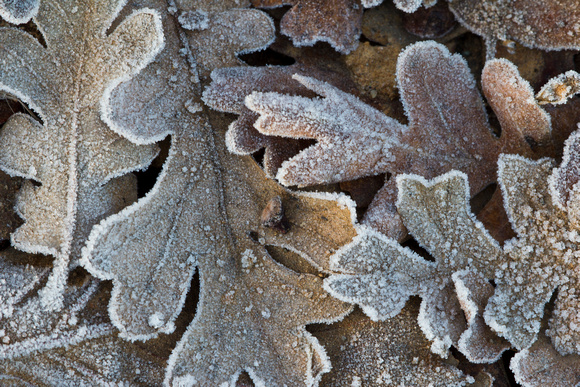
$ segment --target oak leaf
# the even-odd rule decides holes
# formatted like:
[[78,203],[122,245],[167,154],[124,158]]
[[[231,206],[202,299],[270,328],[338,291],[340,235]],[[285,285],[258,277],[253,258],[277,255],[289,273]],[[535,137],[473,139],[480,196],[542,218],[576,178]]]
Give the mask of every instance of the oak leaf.
[[[199,270],[201,290],[195,317],[169,359],[165,384],[233,385],[241,372],[246,371],[258,385],[313,385],[329,367],[323,348],[304,328],[304,324],[334,321],[350,311],[350,306],[328,296],[322,288],[322,280],[315,275],[294,272],[273,259],[265,246],[272,245],[288,249],[283,255],[295,260],[300,256],[318,267],[326,267],[330,254],[354,235],[352,204],[342,197],[342,206],[326,197],[292,194],[266,178],[252,160],[235,156],[226,151],[222,135],[227,121],[201,111],[198,79],[180,52],[179,27],[164,10],[164,1],[146,1],[147,6],[160,10],[168,43],[155,62],[130,81],[121,84],[112,93],[113,108],[108,116],[115,130],[138,143],[152,143],[170,134],[171,146],[168,157],[153,189],[135,204],[104,220],[92,230],[82,262],[90,272],[103,279],[112,279],[114,288],[109,309],[112,322],[128,340],[144,340],[173,330],[175,318],[181,309],[195,268]],[[290,229],[284,234],[262,225],[260,219],[263,209],[271,199],[279,195]],[[195,44],[206,34],[227,35],[229,30],[211,29],[188,32],[187,38],[194,60],[215,66]],[[249,31],[235,38],[248,43],[246,49],[261,49],[270,36],[252,36]],[[254,22],[258,11],[221,10],[224,14],[237,17],[237,25]],[[227,50],[227,64],[237,64],[232,47],[226,45],[215,50]]]
[[[543,145],[549,144],[550,118],[534,101],[532,88],[519,75],[515,66],[505,60],[489,61],[482,76],[483,89],[503,128],[500,139],[494,136],[488,123],[484,106],[466,62],[458,55],[453,55],[443,46],[433,42],[421,42],[407,47],[401,54],[397,66],[397,79],[402,101],[409,119],[409,125],[404,125],[362,102],[355,97],[317,80],[295,75],[296,80],[323,97],[312,99],[275,93],[254,92],[246,97],[246,106],[261,115],[255,124],[257,130],[266,135],[314,139],[318,142],[282,164],[276,176],[282,184],[303,186],[344,181],[388,172],[395,175],[401,173],[415,173],[430,178],[455,168],[465,171],[472,182],[471,194],[477,193],[495,180],[495,163],[501,151],[532,155],[528,141]],[[377,194],[362,222],[396,238],[404,237],[404,231],[394,205],[396,198],[396,181],[392,177]]]
[[[14,114],[0,132],[0,167],[9,174],[31,179],[23,185],[18,198],[17,209],[26,222],[12,234],[12,245],[27,252],[55,255],[54,269],[41,295],[46,308],[59,309],[70,262],[79,258],[81,247],[93,224],[107,215],[119,210],[135,198],[133,177],[127,172],[146,167],[156,154],[155,146],[137,146],[109,130],[100,118],[100,110],[107,110],[108,92],[114,85],[136,73],[149,62],[162,45],[163,39],[157,15],[149,10],[141,10],[128,17],[108,35],[107,30],[122,4],[120,0],[90,2],[70,1],[65,5],[53,0],[41,1],[35,20],[46,43],[46,48],[30,35],[17,29],[2,29],[0,36],[0,81],[2,88],[28,104],[41,117],[41,124],[28,115]],[[42,184],[35,187],[31,180]]]
[[226,145],[229,151],[235,154],[244,155],[251,154],[265,148],[263,163],[264,171],[268,177],[274,177],[284,161],[295,155],[309,144],[305,141],[265,135],[257,131],[253,125],[259,115],[247,108],[244,104],[245,97],[255,91],[266,92],[273,92],[311,97],[316,97],[315,93],[292,79],[292,75],[298,73],[305,74],[329,81],[336,85],[345,89],[355,89],[344,78],[342,74],[323,70],[300,64],[289,66],[247,67],[233,67],[216,69],[211,74],[212,83],[203,91],[203,100],[205,104],[219,111],[240,114],[239,118],[230,125],[226,135]]
[[[399,197],[397,207],[410,233],[435,258],[432,263],[411,250],[398,244],[396,240],[387,237],[371,229],[362,229],[352,242],[342,248],[333,258],[333,269],[346,274],[333,275],[325,281],[325,288],[334,296],[346,301],[355,302],[374,320],[385,320],[398,314],[410,296],[421,295],[422,301],[419,316],[419,324],[428,339],[433,341],[432,351],[444,357],[448,357],[448,348],[454,344],[473,362],[491,362],[498,359],[505,347],[494,345],[498,340],[487,340],[490,333],[474,326],[479,321],[474,319],[479,312],[476,305],[468,305],[480,294],[470,295],[465,281],[473,275],[468,272],[459,277],[458,273],[468,270],[482,272],[484,279],[493,277],[492,269],[503,256],[501,249],[469,211],[469,189],[466,175],[453,171],[430,181],[415,175],[400,175],[398,179]],[[473,344],[481,343],[480,347],[458,345],[469,340]],[[455,295],[457,286],[463,296],[460,301]]]

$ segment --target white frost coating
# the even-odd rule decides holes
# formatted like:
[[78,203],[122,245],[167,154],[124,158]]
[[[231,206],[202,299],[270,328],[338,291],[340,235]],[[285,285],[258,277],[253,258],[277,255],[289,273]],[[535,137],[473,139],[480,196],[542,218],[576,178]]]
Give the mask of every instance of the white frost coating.
[[[431,187],[456,177],[465,180],[465,200],[468,204],[470,200],[469,181],[467,175],[461,171],[453,170],[432,179],[428,180],[421,176],[413,174],[403,174],[397,175],[397,181],[398,189],[401,190],[402,181],[407,180],[413,180],[418,182],[426,187]],[[501,249],[500,243],[493,239],[483,224],[477,219],[473,213],[469,211],[468,215],[471,219],[477,230],[487,237],[487,242],[491,244],[500,251]],[[399,196],[397,202],[397,208],[400,204],[401,196]]]
[[[301,186],[350,180],[355,178],[382,173],[395,161],[389,151],[392,146],[400,144],[400,136],[407,128],[390,117],[364,103],[354,96],[316,79],[295,74],[293,78],[309,89],[324,97],[312,99],[298,96],[290,96],[277,93],[263,93],[255,92],[245,97],[245,103],[248,108],[260,114],[254,125],[257,130],[263,134],[299,138],[312,138],[318,140],[316,144],[302,151],[297,155],[283,163],[277,174],[277,179],[285,186],[296,185]],[[366,145],[365,149],[366,157],[361,157],[361,151],[357,148],[363,141]]]
[[363,0],[361,1],[362,5],[366,8],[369,8],[374,7],[379,5],[384,1],[382,0]]
[[[565,142],[565,145],[561,165],[553,171],[548,180],[550,193],[552,196],[555,205],[562,210],[565,211],[570,197],[566,201],[561,195],[566,188],[569,188],[569,176],[563,174],[570,169],[578,175],[579,175],[578,157],[576,143],[580,141],[580,130],[573,132]],[[578,181],[571,186],[574,190],[578,184]],[[563,178],[563,182],[559,181]],[[577,175],[576,178],[578,180]]]
[[510,362],[509,368],[513,372],[516,382],[523,384],[526,378],[525,371],[522,367],[522,363],[530,354],[530,349],[523,349],[514,355]]
[[37,14],[40,0],[0,0],[0,17],[13,24],[22,24],[26,23]]
[[403,11],[408,13],[412,13],[416,11],[422,4],[424,0],[394,0],[394,2],[397,8]]
[[193,31],[197,30],[201,31],[205,30],[209,28],[209,14],[201,9],[196,11],[190,11],[182,13],[178,18],[180,25],[185,29]]
[[[135,67],[133,71],[125,74],[121,77],[110,81],[104,92],[100,101],[100,107],[101,119],[108,125],[110,129],[134,143],[138,145],[143,145],[155,143],[166,137],[168,133],[162,134],[154,138],[146,137],[140,137],[136,135],[131,130],[122,127],[112,119],[112,110],[110,105],[111,99],[111,94],[118,85],[129,80],[146,67],[150,63],[154,60],[158,53],[163,50],[165,43],[162,24],[161,17],[157,11],[152,9],[144,8],[132,13],[126,20],[140,14],[151,14],[154,18],[154,23],[157,40],[147,56],[143,57],[139,66]],[[147,165],[139,166],[142,169],[147,167]],[[120,174],[107,177],[110,179]]]
[[[168,318],[163,326],[156,327],[157,331],[146,335],[136,335],[129,332],[121,320],[117,311],[119,304],[119,300],[123,290],[121,282],[114,274],[110,272],[109,263],[103,260],[99,261],[100,269],[91,263],[92,256],[95,254],[95,248],[100,239],[106,236],[115,225],[133,217],[138,212],[148,208],[153,200],[160,195],[160,189],[167,177],[168,169],[172,159],[176,156],[177,147],[171,146],[167,158],[154,186],[146,195],[135,203],[125,208],[121,211],[104,219],[98,224],[93,227],[85,245],[82,250],[82,255],[79,263],[90,273],[96,277],[105,280],[113,280],[113,288],[109,305],[109,313],[111,321],[116,328],[120,330],[122,337],[131,341],[144,341],[158,336],[159,333],[165,333],[169,334],[173,332],[175,328],[174,322],[183,307],[195,270],[190,271],[186,284],[180,297],[179,302],[173,314]],[[194,256],[190,256],[189,262],[192,267],[196,266],[197,262]]]

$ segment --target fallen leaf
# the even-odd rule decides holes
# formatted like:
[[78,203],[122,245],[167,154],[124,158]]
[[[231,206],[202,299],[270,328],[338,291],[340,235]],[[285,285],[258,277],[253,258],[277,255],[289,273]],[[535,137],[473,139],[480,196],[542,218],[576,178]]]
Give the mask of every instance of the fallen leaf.
[[[147,166],[157,152],[155,146],[138,147],[109,130],[100,118],[99,109],[107,110],[108,89],[136,73],[150,61],[162,44],[162,33],[155,13],[146,10],[138,11],[122,23],[110,34],[105,33],[120,8],[120,1],[81,2],[72,0],[66,7],[53,0],[41,1],[35,20],[46,42],[46,48],[30,35],[17,29],[3,29],[0,38],[0,80],[3,89],[18,97],[34,110],[43,122],[39,123],[28,115],[14,114],[2,129],[0,167],[9,174],[29,179],[20,190],[16,209],[26,222],[12,234],[12,245],[27,252],[55,255],[54,268],[41,296],[47,309],[60,309],[70,261],[79,259],[80,249],[93,224],[107,215],[118,211],[135,198],[133,177],[127,172]],[[31,180],[42,184],[36,187]]]
[[[253,160],[232,155],[225,149],[222,137],[228,121],[216,116],[201,114],[199,86],[184,57],[177,55],[182,48],[175,39],[167,38],[169,43],[154,63],[133,79],[120,85],[112,94],[113,109],[109,118],[124,135],[138,143],[150,143],[171,134],[171,147],[168,158],[153,189],[135,204],[106,219],[92,230],[82,263],[92,273],[103,279],[113,279],[113,294],[109,309],[112,322],[120,329],[122,336],[130,340],[143,340],[174,330],[173,322],[182,307],[195,267],[200,271],[200,294],[195,317],[169,359],[165,382],[171,384],[233,385],[244,369],[258,385],[312,385],[330,368],[323,348],[303,327],[308,323],[336,321],[350,311],[350,306],[328,296],[322,288],[322,280],[316,275],[297,273],[276,262],[267,251],[266,245],[280,246],[288,250],[286,256],[304,259],[321,268],[327,267],[330,254],[354,235],[352,203],[343,197],[292,194],[266,178]],[[261,214],[268,202],[279,195],[289,226],[285,234],[261,224]],[[258,50],[269,37],[248,34],[236,37]],[[164,14],[164,29],[168,36],[179,35],[179,30],[172,17]],[[256,12],[226,11],[228,15],[237,15],[239,24],[256,20]],[[236,48],[216,47],[216,51],[228,49],[229,65],[238,62],[232,52]],[[163,13],[164,2],[147,1],[147,5]],[[192,45],[199,41],[191,32],[186,40]],[[157,101],[172,96],[166,107]],[[227,34],[219,29],[210,29],[212,34]],[[193,47],[194,59],[201,52]]]
[[[492,270],[503,257],[501,249],[469,211],[469,189],[466,175],[455,170],[430,181],[415,175],[399,175],[398,182],[399,197],[397,207],[410,233],[434,257],[434,262],[428,261],[410,249],[400,246],[397,241],[371,229],[362,229],[352,242],[341,248],[333,258],[333,269],[346,274],[333,275],[325,280],[325,288],[334,296],[345,301],[357,303],[375,321],[394,317],[400,312],[410,296],[419,295],[423,298],[418,319],[420,327],[428,339],[433,341],[431,351],[447,358],[449,346],[455,345],[473,362],[492,362],[497,360],[506,346],[496,346],[497,339],[487,340],[491,335],[483,329],[477,329],[479,322],[477,305],[473,305],[473,300],[487,295],[474,292],[468,295],[464,277],[458,277],[456,273],[466,270],[479,271],[487,278],[493,277]],[[478,347],[458,345],[468,339],[482,344]],[[455,295],[458,287],[462,296],[459,301]]]
[[445,360],[430,352],[430,343],[423,335],[416,322],[419,306],[417,302],[411,301],[398,316],[383,322],[374,322],[365,317],[360,311],[356,311],[342,321],[314,333],[328,350],[333,367],[332,371],[324,376],[321,381],[321,386],[358,386],[401,385],[464,386],[474,379],[465,375],[455,367],[451,359]]
[[[400,55],[397,67],[397,78],[402,101],[409,119],[409,125],[403,125],[354,97],[318,80],[297,75],[295,79],[324,98],[307,98],[276,93],[255,92],[246,97],[246,106],[261,115],[255,124],[256,129],[265,135],[315,139],[317,143],[285,162],[278,171],[277,178],[282,184],[303,186],[352,180],[360,177],[387,173],[414,173],[430,178],[454,168],[466,172],[472,182],[471,194],[477,193],[495,180],[495,163],[500,152],[510,152],[531,155],[529,141],[539,145],[549,144],[550,118],[536,103],[530,86],[519,76],[515,67],[505,60],[492,61],[488,63],[482,77],[484,91],[502,123],[502,134],[499,139],[494,136],[489,126],[482,101],[466,63],[460,56],[450,54],[444,46],[431,42],[422,42],[410,46]],[[396,187],[392,177],[375,197],[363,219],[363,223],[375,227],[387,235],[400,239],[406,234],[395,209]]]
[[[95,312],[94,308],[88,309],[87,304],[93,299],[98,288],[98,281],[94,280],[80,287],[68,286],[64,294],[64,305],[61,311],[44,313],[41,299],[34,296],[16,306],[10,315],[0,319],[0,334],[2,343],[0,345],[0,380],[16,380],[25,385],[79,386],[108,385],[160,385],[163,377],[163,362],[154,358],[138,348],[117,338],[113,326]],[[30,290],[35,283],[34,279],[32,282],[24,282],[24,289]]]

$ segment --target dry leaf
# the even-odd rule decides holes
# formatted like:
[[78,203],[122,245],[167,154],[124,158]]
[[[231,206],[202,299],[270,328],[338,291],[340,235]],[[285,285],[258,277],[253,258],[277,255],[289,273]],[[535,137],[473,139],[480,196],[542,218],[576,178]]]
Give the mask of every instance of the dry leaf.
[[316,97],[315,93],[292,79],[292,74],[299,73],[313,75],[326,80],[342,88],[353,90],[352,85],[345,81],[342,74],[322,70],[299,64],[289,66],[249,67],[233,67],[214,70],[211,75],[212,83],[203,91],[203,101],[209,106],[219,111],[240,114],[239,118],[231,124],[226,135],[226,145],[229,151],[235,154],[244,155],[251,154],[265,147],[263,166],[267,176],[274,177],[284,161],[293,156],[306,147],[309,142],[264,135],[257,131],[253,125],[259,115],[244,106],[244,98],[253,91],[274,92],[311,97]]
[[449,6],[459,22],[473,32],[489,40],[515,40],[529,47],[547,50],[574,49],[580,49],[580,11],[577,0],[560,0],[556,1],[530,0],[449,0]]
[[[246,97],[246,106],[262,115],[254,125],[263,134],[297,138],[313,138],[318,142],[284,163],[276,175],[281,184],[302,186],[351,180],[360,177],[385,173],[416,173],[430,178],[454,168],[465,171],[473,183],[471,193],[477,193],[495,180],[495,163],[500,152],[532,154],[528,141],[542,145],[549,141],[550,118],[535,102],[531,88],[517,73],[517,69],[505,60],[490,61],[483,75],[484,89],[502,124],[502,136],[498,139],[492,134],[482,101],[466,63],[459,55],[451,55],[444,46],[431,42],[422,42],[410,46],[400,55],[397,67],[397,77],[402,100],[409,118],[409,125],[403,125],[350,95],[322,82],[310,78],[295,76],[298,81],[324,98],[312,99],[275,93],[254,93]],[[395,238],[404,236],[404,230],[394,207],[396,188],[392,178],[378,193],[362,221]]]
[[262,50],[269,46],[274,40],[275,27],[270,17],[263,12],[253,9],[240,9],[229,6],[226,1],[222,4],[218,1],[197,4],[184,2],[184,11],[178,19],[185,30],[197,72],[202,79],[207,79],[213,69],[243,64],[241,60],[237,58],[237,54],[244,54]]
[[322,378],[321,386],[349,387],[354,386],[416,386],[464,386],[474,379],[465,375],[454,366],[451,360],[444,360],[429,351],[430,344],[417,325],[416,318],[419,311],[418,302],[411,301],[398,316],[384,322],[372,322],[357,310],[342,321],[315,334],[328,350],[333,367],[332,371]]
[[[314,275],[296,273],[272,259],[265,246],[274,244],[290,250],[284,255],[298,257],[295,252],[319,267],[326,267],[329,254],[354,236],[352,203],[342,197],[342,205],[331,200],[336,197],[292,194],[266,178],[252,160],[231,155],[224,148],[221,129],[212,128],[203,114],[199,114],[199,86],[193,83],[185,58],[179,56],[179,44],[168,45],[155,62],[131,81],[122,84],[111,94],[117,110],[113,110],[110,119],[117,122],[117,129],[134,141],[149,143],[170,134],[172,142],[169,156],[154,188],[138,202],[102,222],[93,229],[83,260],[85,266],[99,278],[113,279],[114,289],[109,311],[112,321],[129,340],[146,339],[174,329],[173,323],[182,306],[195,266],[199,270],[201,291],[195,318],[170,357],[166,377],[166,384],[233,385],[241,372],[246,370],[257,385],[313,385],[329,367],[324,350],[304,328],[304,324],[335,321],[350,311],[350,306],[331,298],[323,291],[321,279]],[[290,227],[285,234],[261,225],[260,217],[266,204],[278,195]],[[271,37],[257,36],[253,40],[249,33],[236,37],[258,50]],[[239,16],[238,24],[256,20],[256,12],[224,10],[223,14]],[[168,36],[179,34],[172,18],[165,15],[164,28]],[[161,115],[158,100],[172,96],[168,111]],[[198,33],[223,35],[227,41],[227,33],[209,28]],[[231,46],[223,46],[215,50],[228,50],[230,61],[235,63]],[[193,32],[187,36],[191,45],[199,41]],[[162,11],[163,4],[149,1],[148,5]],[[215,122],[216,128],[223,127],[225,121]],[[173,72],[160,72],[170,65]],[[192,52],[200,55],[194,46]]]
[[[466,293],[465,278],[457,277],[456,273],[467,269],[482,272],[485,278],[492,278],[492,269],[503,256],[501,249],[469,211],[469,189],[466,175],[455,170],[430,181],[418,176],[400,175],[398,179],[399,198],[397,207],[409,231],[415,238],[434,258],[434,262],[428,261],[411,250],[400,245],[396,241],[370,229],[362,229],[353,241],[342,248],[333,258],[333,269],[347,274],[333,275],[325,281],[325,288],[334,296],[346,301],[358,303],[373,320],[383,320],[396,316],[411,295],[420,295],[422,300],[418,323],[428,339],[433,341],[432,351],[444,357],[448,357],[448,348],[455,344],[470,360],[478,362],[492,362],[498,359],[505,347],[495,345],[496,339],[488,340],[490,333],[476,328],[473,314],[479,312],[474,305],[465,305],[484,295]],[[458,346],[462,339],[482,342],[480,348]],[[454,296],[458,286],[462,291],[461,301]]]
[[25,182],[20,192],[17,207],[25,222],[12,236],[12,243],[23,251],[55,255],[54,269],[41,296],[48,309],[58,309],[62,303],[62,296],[71,259],[77,259],[88,232],[95,222],[127,205],[135,196],[129,171],[145,167],[157,153],[154,146],[142,147],[134,145],[108,129],[99,117],[99,110],[107,110],[108,92],[114,85],[136,73],[150,61],[162,44],[162,34],[157,15],[149,10],[139,11],[126,19],[109,34],[105,32],[119,11],[120,0],[90,2],[72,1],[63,7],[56,0],[41,1],[35,20],[46,42],[46,48],[30,35],[17,29],[3,29],[0,38],[2,50],[0,80],[3,88],[29,105],[42,120],[42,124],[27,115],[16,114],[5,124],[0,135],[1,151],[0,166],[5,172],[39,182],[42,186],[36,186],[30,181]]

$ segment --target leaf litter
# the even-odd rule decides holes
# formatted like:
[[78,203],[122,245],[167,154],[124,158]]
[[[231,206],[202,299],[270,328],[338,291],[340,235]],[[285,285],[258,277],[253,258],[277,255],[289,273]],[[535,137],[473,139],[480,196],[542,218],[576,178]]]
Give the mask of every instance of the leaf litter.
[[[95,297],[96,282],[86,285],[62,285],[67,273],[60,277],[62,310],[46,311],[42,287],[55,281],[48,268],[13,264],[13,260],[27,260],[27,253],[8,251],[0,294],[4,301],[0,325],[44,316],[43,324],[32,323],[32,337],[26,334],[26,323],[3,344],[10,357],[0,378],[9,383],[50,385],[135,384],[179,384],[234,384],[243,370],[259,385],[310,385],[339,383],[329,371],[331,361],[336,370],[344,369],[351,384],[396,383],[423,380],[440,385],[463,384],[471,378],[461,374],[453,357],[443,360],[428,352],[429,343],[416,326],[417,303],[408,303],[397,317],[385,322],[371,322],[360,314],[328,327],[326,338],[324,324],[305,331],[305,324],[338,320],[351,309],[323,292],[320,277],[335,270],[328,257],[355,236],[353,204],[341,196],[325,194],[295,194],[267,181],[251,159],[229,155],[222,142],[230,118],[203,109],[200,88],[209,82],[209,74],[216,68],[243,64],[236,55],[265,48],[272,40],[272,22],[263,12],[246,9],[249,1],[153,1],[132,2],[112,21],[111,36],[136,9],[147,7],[162,18],[166,49],[148,69],[131,79],[141,66],[133,63],[133,70],[100,92],[94,122],[149,151],[149,161],[154,155],[154,143],[170,136],[170,154],[154,189],[136,204],[102,222],[92,233],[82,263],[101,279],[113,279],[113,295],[109,310],[112,321],[90,308],[78,318],[86,303],[105,305],[109,293]],[[539,108],[531,90],[508,61],[489,62],[483,75],[483,91],[502,125],[504,152],[517,152],[531,158],[539,147],[551,149],[548,116]],[[453,343],[473,361],[492,358],[508,346],[485,326],[486,304],[495,296],[486,276],[471,270],[459,270],[437,279],[452,291],[443,308],[461,320],[460,338]],[[532,350],[525,348],[511,364],[519,381],[526,384],[565,380],[574,372],[574,359],[567,363],[548,340],[542,331]],[[202,283],[196,317],[173,353],[165,377],[160,363],[130,341],[146,339],[172,331],[196,266]],[[116,198],[123,204],[111,205],[90,221],[85,233],[73,235],[71,262],[73,268],[92,224],[135,201],[134,185]],[[569,159],[560,167],[554,196],[570,202],[575,181],[573,156],[565,156]],[[304,97],[314,98],[321,93],[295,81],[287,84]],[[372,351],[380,341],[404,346],[406,353]],[[15,124],[50,125],[42,114],[39,121],[15,115]],[[537,372],[541,359],[556,366],[553,376]],[[449,169],[431,173],[403,170],[395,174],[421,173],[427,180]],[[458,106],[463,101],[439,99],[439,111],[445,111],[445,103]],[[562,102],[574,93],[561,87],[557,94]],[[480,373],[476,385],[491,385],[490,377]],[[335,347],[341,329],[349,346]],[[287,355],[284,361],[269,355],[283,348]],[[310,68],[302,76],[325,79]],[[467,182],[464,188],[465,214],[469,211]],[[445,266],[436,260],[426,265],[440,270]],[[235,94],[238,105],[249,92]],[[551,324],[546,334],[559,337]],[[276,340],[264,337],[264,325]],[[96,326],[108,327],[100,338]],[[117,187],[135,183],[132,176]],[[253,115],[244,107],[234,113]],[[54,331],[53,340],[46,339],[46,331]],[[278,148],[284,147],[285,138],[278,138]],[[239,68],[240,77],[252,71]],[[558,346],[571,345],[561,337]],[[22,192],[18,203],[27,203]],[[249,127],[255,117],[241,124]],[[318,81],[318,88],[330,87]],[[289,80],[290,70],[281,77]],[[109,14],[118,14],[120,5]],[[230,368],[220,368],[226,361]]]
[[[295,79],[324,98],[308,98],[272,93],[254,92],[246,97],[246,106],[261,115],[254,125],[264,135],[316,139],[317,143],[283,163],[277,174],[277,179],[284,185],[306,186],[352,180],[357,178],[385,173],[414,173],[431,177],[455,168],[465,171],[473,182],[471,189],[473,195],[495,180],[495,163],[500,152],[509,152],[531,155],[533,151],[527,141],[531,138],[536,144],[549,146],[550,117],[534,102],[532,89],[519,75],[516,68],[507,61],[490,62],[483,76],[484,90],[502,123],[502,133],[500,138],[495,137],[488,123],[483,103],[465,61],[457,54],[453,55],[443,46],[434,42],[421,42],[409,46],[401,53],[397,66],[397,81],[409,123],[405,125],[328,84],[311,78],[297,75]],[[394,205],[396,198],[396,181],[392,177],[377,194],[363,218],[363,223],[375,227],[387,235],[402,239],[405,233]]]

